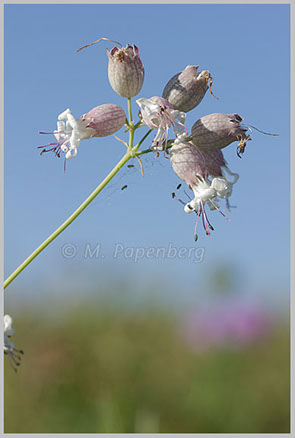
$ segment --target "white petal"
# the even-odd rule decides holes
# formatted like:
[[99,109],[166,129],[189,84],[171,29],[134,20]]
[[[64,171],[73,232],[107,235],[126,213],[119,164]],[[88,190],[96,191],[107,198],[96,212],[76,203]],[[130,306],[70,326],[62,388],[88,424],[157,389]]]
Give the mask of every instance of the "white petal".
[[4,331],[11,329],[11,328],[13,321],[11,317],[9,317],[11,316],[7,314],[5,315],[4,316]]
[[227,165],[223,166],[222,167],[222,171],[224,175],[225,178],[227,178],[224,172],[225,171],[231,176],[233,176],[234,180],[230,183],[234,184],[238,181],[239,177],[239,174],[235,173],[234,173],[229,169]]
[[76,156],[77,154],[77,149],[75,148],[76,149],[71,149],[67,152],[65,157],[66,159],[70,159]]
[[71,114],[71,110],[69,108],[67,109],[58,116],[58,120],[67,120],[68,114]]
[[212,180],[212,187],[216,190],[217,194],[220,198],[226,198],[230,196],[232,192],[232,184],[226,179],[221,177],[217,177]]
[[150,115],[156,114],[158,113],[160,109],[160,105],[154,102],[149,99],[143,98],[141,98],[136,100],[136,103],[140,106],[141,110],[145,112],[147,117],[152,116]]

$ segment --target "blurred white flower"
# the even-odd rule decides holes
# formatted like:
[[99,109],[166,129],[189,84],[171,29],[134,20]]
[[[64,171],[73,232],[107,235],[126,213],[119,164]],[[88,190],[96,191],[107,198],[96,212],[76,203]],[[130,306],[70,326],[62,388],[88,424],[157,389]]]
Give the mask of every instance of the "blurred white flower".
[[18,371],[16,367],[20,365],[21,356],[24,352],[21,350],[16,349],[15,346],[14,342],[12,342],[10,338],[14,335],[15,332],[12,326],[13,319],[7,314],[4,317],[4,353],[8,355],[9,362],[11,366],[14,371]]

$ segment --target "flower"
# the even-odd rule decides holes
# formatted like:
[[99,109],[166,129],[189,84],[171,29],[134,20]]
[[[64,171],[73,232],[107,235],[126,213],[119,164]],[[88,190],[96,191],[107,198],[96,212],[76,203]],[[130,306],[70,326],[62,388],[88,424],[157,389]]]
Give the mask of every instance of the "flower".
[[12,326],[13,319],[7,314],[4,317],[4,353],[8,355],[9,362],[11,366],[14,371],[18,371],[16,367],[20,365],[21,356],[19,356],[23,354],[23,351],[21,350],[16,349],[14,345],[15,345],[10,339],[14,334],[15,332]]
[[[211,235],[209,229],[214,230],[208,218],[205,208],[206,204],[208,204],[211,210],[217,210],[225,217],[226,217],[221,211],[218,204],[215,201],[218,196],[218,190],[222,190],[215,181],[216,178],[210,181],[208,172],[206,166],[206,162],[202,152],[191,143],[179,142],[175,142],[170,151],[170,161],[174,171],[179,177],[187,183],[189,188],[193,191],[194,197],[192,200],[187,203],[177,198],[184,206],[184,212],[189,213],[196,212],[197,216],[194,235],[196,241],[198,237],[196,233],[199,217],[202,216],[203,225],[207,235]],[[172,197],[176,197],[174,193]]]
[[[162,96],[169,101],[173,105],[175,109],[186,112],[190,111],[199,105],[205,95],[213,80],[209,71],[204,69],[201,73],[198,73],[198,66],[188,65],[183,71],[173,76],[166,85],[163,91]],[[210,92],[212,93],[210,87]]]
[[194,124],[192,128],[192,141],[197,147],[203,151],[214,150],[218,150],[224,148],[235,141],[240,141],[238,146],[243,153],[246,143],[246,141],[250,139],[250,136],[246,136],[247,129],[243,128],[240,123],[243,119],[239,114],[229,114],[215,113],[203,117],[196,122]]
[[[44,146],[38,147],[43,149],[41,153],[52,151],[59,157],[61,152],[65,152],[65,158],[68,159],[75,157],[77,155],[78,147],[81,141],[87,139],[94,137],[102,137],[110,135],[116,132],[124,125],[126,118],[125,112],[119,106],[112,104],[105,104],[94,108],[87,113],[83,115],[78,119],[73,116],[69,108],[58,116],[57,129],[53,133],[57,141]],[[42,134],[51,134],[46,132],[39,132]],[[52,148],[46,149],[47,146],[53,146]]]
[[108,66],[108,73],[109,81],[114,91],[123,97],[129,98],[137,95],[140,91],[142,87],[144,79],[144,67],[139,55],[139,49],[134,45],[128,45],[126,47],[118,48],[117,46],[113,47],[111,51],[107,49],[107,53],[109,61]]
[[260,341],[268,335],[274,324],[274,322],[270,314],[257,303],[253,302],[247,302],[236,300],[226,300],[222,303],[212,303],[208,306],[194,310],[186,316],[185,321],[182,325],[182,334],[185,340],[192,349],[202,351],[214,348],[226,349],[230,348],[235,349],[243,348],[250,344]]
[[141,98],[135,101],[140,106],[142,119],[145,124],[152,129],[156,129],[158,130],[155,138],[152,143],[151,149],[162,150],[166,148],[168,135],[168,131],[171,125],[173,126],[174,133],[179,140],[187,136],[188,134],[187,129],[184,124],[186,115],[185,113],[174,109],[173,105],[163,98],[161,97],[155,96],[149,99]]

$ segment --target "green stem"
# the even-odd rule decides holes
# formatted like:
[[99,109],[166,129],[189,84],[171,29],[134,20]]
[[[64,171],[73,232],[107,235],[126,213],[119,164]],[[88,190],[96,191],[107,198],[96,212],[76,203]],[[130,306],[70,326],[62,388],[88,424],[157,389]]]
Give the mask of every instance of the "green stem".
[[129,122],[131,125],[133,120],[132,119],[131,101],[131,98],[128,98],[128,110]]
[[147,153],[152,152],[152,150],[150,149],[145,149],[147,150],[143,150],[136,153],[136,157],[137,156],[143,155]]
[[[153,151],[154,150],[150,149],[151,148],[147,149],[137,152],[136,155],[137,156],[143,155],[149,153]],[[152,130],[151,128],[141,140],[136,147],[137,149],[149,134]],[[167,150],[171,148],[173,144],[173,143],[170,142],[170,145],[168,140],[168,143],[166,147]]]
[[[134,148],[135,151],[137,151],[141,145],[152,131],[154,130],[152,129],[150,129],[143,137],[139,142]],[[135,154],[138,155],[142,153],[140,153]],[[151,149],[148,150],[151,152]]]
[[[132,158],[143,153],[137,152],[139,147],[151,132],[151,128],[139,142],[135,147],[133,147],[134,135],[135,130],[138,128],[141,122],[139,122],[134,126],[133,124],[131,108],[131,98],[128,98],[128,112],[129,120],[128,124],[129,128],[129,140],[128,151],[124,156],[107,176],[90,195],[75,211],[69,218],[46,239],[4,282],[4,289],[35,259],[48,245],[72,223],[93,200],[103,189],[123,166]],[[148,148],[145,153],[152,152]]]
[[134,132],[136,128],[134,126],[132,118],[131,102],[131,98],[128,98],[128,107],[129,125],[129,150],[132,150],[133,146]]
[[90,195],[75,211],[69,218],[48,237],[22,264],[5,280],[4,285],[4,289],[25,269],[28,264],[32,262],[35,257],[39,254],[60,234],[70,225],[105,187],[117,173],[132,157],[129,149],[127,152],[107,176]]

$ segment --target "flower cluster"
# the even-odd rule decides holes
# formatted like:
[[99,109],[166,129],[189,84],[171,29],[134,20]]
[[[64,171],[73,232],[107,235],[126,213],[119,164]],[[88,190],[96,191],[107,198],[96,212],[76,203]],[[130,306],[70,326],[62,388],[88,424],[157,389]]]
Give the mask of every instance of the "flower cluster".
[[[199,71],[199,65],[189,65],[182,71],[172,76],[163,89],[162,96],[154,96],[150,98],[139,97],[136,101],[140,108],[139,121],[136,125],[131,118],[131,97],[137,96],[142,88],[145,74],[144,67],[139,55],[138,46],[127,44],[125,48],[117,42],[111,50],[107,49],[109,83],[115,92],[129,101],[129,121],[127,121],[123,109],[113,104],[106,104],[98,106],[76,119],[68,109],[58,116],[57,130],[53,131],[56,141],[43,148],[42,152],[52,151],[59,157],[62,151],[67,159],[75,157],[81,141],[94,137],[103,137],[116,133],[126,122],[126,129],[133,133],[135,129],[144,126],[156,131],[154,138],[150,143],[149,151],[162,151],[166,153],[170,148],[170,161],[173,169],[180,178],[185,181],[194,194],[187,204],[179,199],[187,213],[195,212],[197,216],[195,231],[195,239],[197,239],[196,229],[200,216],[207,235],[213,230],[205,208],[218,211],[229,220],[221,210],[220,203],[223,199],[229,212],[231,207],[229,201],[234,185],[239,179],[238,174],[231,172],[223,156],[222,149],[237,141],[237,154],[244,153],[247,141],[251,139],[248,133],[249,126],[242,124],[243,118],[237,113],[230,114],[216,113],[203,116],[194,123],[190,134],[185,124],[187,115],[200,104],[208,91],[215,97],[211,88],[213,79],[209,70]],[[132,157],[136,157],[140,160],[136,154],[138,148],[119,139],[123,143],[129,148]],[[172,128],[174,137],[168,140],[169,128]],[[113,41],[106,38],[99,39],[83,48],[102,40]]]
[[[196,212],[197,217],[194,236],[196,241],[198,237],[196,230],[200,216],[207,236],[213,228],[210,222],[206,210],[206,205],[211,210],[217,210],[228,220],[227,216],[221,211],[220,202],[224,198],[228,210],[230,211],[229,198],[232,194],[233,186],[239,179],[239,175],[230,171],[221,150],[235,141],[239,141],[238,148],[238,154],[244,152],[247,140],[251,139],[247,132],[247,127],[241,124],[243,118],[237,114],[230,114],[214,113],[201,118],[193,124],[190,136],[185,136],[184,131],[172,141],[172,146],[170,150],[170,159],[172,167],[178,177],[185,181],[193,193],[193,198],[186,203],[173,194],[183,205],[186,213]],[[164,88],[162,96],[172,104],[174,109],[184,112],[181,118],[185,119],[187,113],[198,106],[204,97],[208,89],[212,95],[211,87],[213,79],[208,69],[198,73],[198,66],[189,65],[181,72],[173,76]]]

